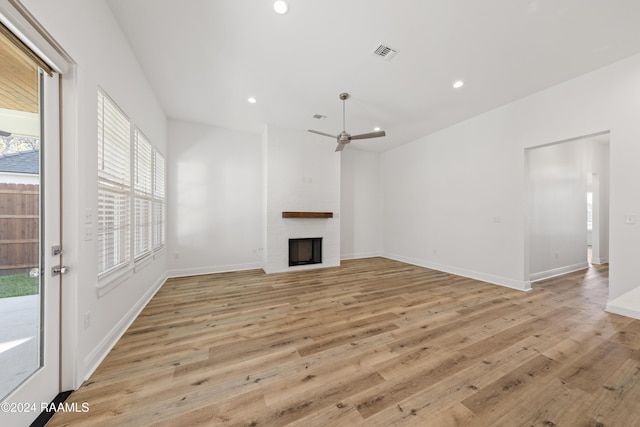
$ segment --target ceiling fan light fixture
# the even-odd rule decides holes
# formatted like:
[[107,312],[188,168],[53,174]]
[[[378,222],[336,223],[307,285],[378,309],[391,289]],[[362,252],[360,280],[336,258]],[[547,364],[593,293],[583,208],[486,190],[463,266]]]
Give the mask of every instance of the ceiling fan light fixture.
[[338,144],[335,151],[340,152],[344,149],[345,145],[351,142],[351,140],[358,140],[382,137],[386,136],[386,132],[377,127],[373,132],[371,132],[362,134],[352,135],[346,131],[345,108],[345,101],[350,98],[349,94],[345,92],[339,94],[339,98],[342,102],[343,118],[343,130],[336,136],[323,132],[310,129],[307,131],[312,133],[325,136],[336,139]]
[[276,0],[273,5],[275,12],[282,15],[282,14],[286,14],[288,12],[289,8],[288,2],[284,0]]

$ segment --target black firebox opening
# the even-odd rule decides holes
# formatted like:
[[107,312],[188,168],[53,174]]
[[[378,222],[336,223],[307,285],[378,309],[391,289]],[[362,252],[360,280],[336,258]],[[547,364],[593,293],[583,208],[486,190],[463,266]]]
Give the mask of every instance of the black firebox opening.
[[289,266],[316,264],[322,263],[322,238],[299,238],[295,239],[289,239]]

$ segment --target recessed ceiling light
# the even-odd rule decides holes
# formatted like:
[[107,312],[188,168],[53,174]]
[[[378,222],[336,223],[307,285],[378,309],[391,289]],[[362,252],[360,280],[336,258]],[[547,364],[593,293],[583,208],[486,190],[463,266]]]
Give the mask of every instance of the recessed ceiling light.
[[279,14],[286,14],[288,11],[289,7],[287,1],[283,0],[276,0],[274,3],[274,10]]
[[464,84],[464,82],[460,80],[457,81],[453,83],[453,88],[457,89],[462,87]]
[[376,127],[372,130],[376,131],[380,131],[382,129],[380,127]]
[[257,102],[256,98],[252,97],[249,97],[248,100],[249,103],[254,104]]

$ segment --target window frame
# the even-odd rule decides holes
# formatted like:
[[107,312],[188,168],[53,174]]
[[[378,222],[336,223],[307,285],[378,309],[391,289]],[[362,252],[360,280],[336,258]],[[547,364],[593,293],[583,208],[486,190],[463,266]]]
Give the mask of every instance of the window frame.
[[162,251],[166,246],[166,161],[163,155],[156,149],[153,150],[153,180],[152,203],[152,246],[155,253]]
[[[166,159],[139,128],[135,125],[118,105],[102,88],[98,87],[97,96],[97,161],[97,271],[99,295],[101,296],[133,275],[137,270],[145,265],[166,247]],[[114,156],[108,145],[113,130],[107,127],[115,124],[121,125],[117,129],[119,151]],[[118,120],[111,118],[105,122],[105,104],[109,110],[109,114],[116,114]],[[113,222],[116,217],[118,225],[115,232],[106,225],[109,221]],[[111,257],[118,262],[108,262]]]
[[[99,88],[97,93],[98,101],[97,115],[98,159],[97,196],[98,200],[97,221],[97,258],[98,278],[101,279],[128,267],[131,261],[131,250],[130,243],[131,221],[130,217],[131,207],[131,122],[129,118],[109,96],[105,91]],[[126,150],[121,149],[126,146]]]
[[[153,162],[155,149],[150,142],[138,128],[134,128],[132,152],[133,150],[132,203],[133,222],[132,243],[134,264],[153,254],[153,243],[152,239],[153,227],[153,200],[152,195],[154,184]],[[138,207],[146,205],[146,215],[144,210],[139,214]],[[141,151],[148,151],[148,157],[144,154],[140,155]],[[137,238],[141,235],[147,236],[141,241]],[[144,215],[147,219],[142,219]]]

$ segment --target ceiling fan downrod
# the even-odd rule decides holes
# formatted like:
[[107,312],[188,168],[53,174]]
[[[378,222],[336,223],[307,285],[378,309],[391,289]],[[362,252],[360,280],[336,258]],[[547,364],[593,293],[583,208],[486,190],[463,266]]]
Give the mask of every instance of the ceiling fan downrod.
[[339,95],[339,99],[341,99],[343,103],[343,132],[346,132],[345,107],[345,102],[350,96],[348,93],[344,92]]

